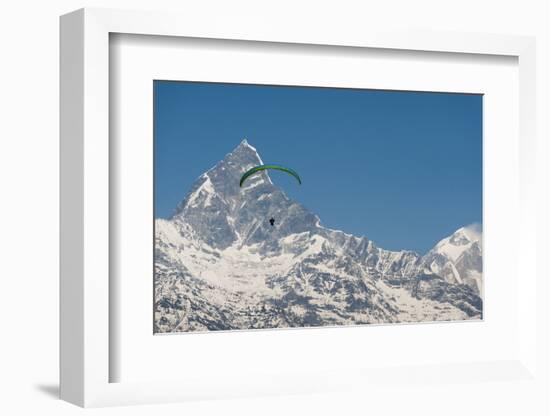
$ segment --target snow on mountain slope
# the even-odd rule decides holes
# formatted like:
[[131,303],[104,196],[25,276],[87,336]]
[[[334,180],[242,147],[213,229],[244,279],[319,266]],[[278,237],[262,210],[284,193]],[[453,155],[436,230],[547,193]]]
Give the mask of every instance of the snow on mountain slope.
[[[477,285],[481,280],[481,238],[466,228],[439,242],[424,258],[411,251],[392,252],[379,248],[370,240],[323,227],[319,218],[297,202],[291,200],[272,183],[266,171],[250,177],[243,188],[239,188],[239,179],[246,170],[263,163],[255,148],[244,141],[219,163],[199,177],[172,217],[155,221],[155,332],[166,332],[289,327],[473,319],[481,318],[482,304]],[[275,228],[269,224],[268,218],[278,218]]]
[[469,227],[463,227],[459,229],[450,236],[441,240],[431,251],[443,255],[453,261],[456,262],[461,254],[475,243],[481,244],[481,234],[477,229],[472,226]]
[[459,229],[450,236],[441,240],[424,258],[424,262],[427,268],[432,272],[441,275],[448,283],[462,284],[469,285],[477,294],[482,294],[482,236],[478,226],[473,226],[463,227]]

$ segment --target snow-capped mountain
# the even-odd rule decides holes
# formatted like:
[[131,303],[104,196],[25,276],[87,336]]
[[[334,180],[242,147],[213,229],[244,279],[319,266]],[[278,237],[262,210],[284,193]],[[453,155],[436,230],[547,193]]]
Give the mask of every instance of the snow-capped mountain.
[[424,261],[429,270],[441,276],[448,282],[454,284],[465,284],[471,287],[477,294],[482,294],[482,236],[480,230],[474,226],[462,227],[450,236],[442,240],[425,256]]
[[[266,171],[253,175],[239,188],[239,179],[246,170],[263,163],[255,148],[245,140],[214,167],[200,176],[170,219],[156,219],[155,227],[155,332],[166,332],[241,329],[448,320],[479,319],[482,313],[481,286],[481,237],[465,227],[439,243],[424,257],[410,251],[390,251],[379,248],[370,240],[323,227],[319,218],[297,202],[291,200],[271,181]],[[271,226],[267,220],[272,217],[276,218],[276,226]]]

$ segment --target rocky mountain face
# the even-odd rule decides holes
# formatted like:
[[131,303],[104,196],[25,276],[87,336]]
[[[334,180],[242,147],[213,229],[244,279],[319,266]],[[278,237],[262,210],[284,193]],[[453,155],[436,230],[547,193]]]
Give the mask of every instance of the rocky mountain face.
[[[244,141],[214,167],[199,177],[170,219],[156,219],[155,227],[155,332],[199,331],[427,321],[480,319],[482,315],[482,278],[481,233],[470,228],[463,228],[441,241],[424,257],[410,251],[390,251],[379,248],[370,240],[323,227],[319,218],[297,202],[291,200],[271,181],[266,171],[253,175],[239,188],[239,179],[246,170],[263,162],[255,149]],[[278,219],[275,227],[267,220],[272,217]]]
[[448,283],[455,284],[464,284],[469,286],[478,294],[482,294],[483,290],[482,285],[482,245],[481,232],[473,227],[462,227],[450,236],[442,240],[431,250],[427,254],[424,258],[424,263],[428,269],[444,278]]

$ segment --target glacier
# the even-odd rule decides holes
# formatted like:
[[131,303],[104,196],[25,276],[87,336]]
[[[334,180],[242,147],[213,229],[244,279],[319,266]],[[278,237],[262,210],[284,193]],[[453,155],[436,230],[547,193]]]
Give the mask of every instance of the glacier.
[[[412,251],[390,251],[377,247],[373,241],[322,226],[320,218],[300,204],[292,200],[270,180],[266,170],[249,178],[243,188],[239,188],[239,179],[246,170],[263,162],[255,148],[244,140],[212,168],[200,176],[169,219],[155,218],[154,288],[154,333],[281,328],[438,321],[482,320],[482,233],[477,227],[465,226],[440,241],[424,257]],[[273,228],[268,221],[271,216],[277,218],[277,225]]]

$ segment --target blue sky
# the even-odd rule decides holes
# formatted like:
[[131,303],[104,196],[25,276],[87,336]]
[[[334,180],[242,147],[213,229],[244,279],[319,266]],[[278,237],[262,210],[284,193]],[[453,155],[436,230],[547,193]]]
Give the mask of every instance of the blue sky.
[[304,181],[301,187],[285,173],[270,172],[270,176],[288,195],[319,215],[323,225],[360,236],[367,236],[379,246],[388,249],[411,249],[423,254],[438,241],[462,226],[482,222],[482,95],[319,88],[289,87],[212,83],[196,83],[155,81],[155,216],[168,217],[199,175],[213,166],[245,138],[257,149],[264,162],[283,164],[297,170]]

